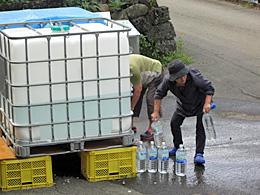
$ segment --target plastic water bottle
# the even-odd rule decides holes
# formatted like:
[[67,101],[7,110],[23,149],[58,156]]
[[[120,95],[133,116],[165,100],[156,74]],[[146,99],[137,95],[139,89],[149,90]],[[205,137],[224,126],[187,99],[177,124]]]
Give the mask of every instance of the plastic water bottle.
[[162,123],[158,120],[159,121],[154,121],[151,126],[154,133],[156,134],[163,131],[162,128]]
[[137,149],[136,156],[136,160],[137,172],[140,172],[141,173],[146,171],[146,147],[144,146],[142,141],[140,141]]
[[186,175],[187,161],[187,153],[182,144],[180,144],[179,148],[176,153],[176,157],[175,170],[176,175],[180,176],[184,176]]
[[154,138],[155,144],[158,148],[161,147],[162,143],[162,142],[166,142],[166,141],[163,131],[162,123],[159,121],[155,122],[157,121],[154,121],[151,126],[154,133]]
[[148,156],[147,154],[148,160],[148,172],[153,173],[157,172],[157,157],[158,155],[156,146],[154,145],[154,141],[151,141],[150,144],[150,148],[149,146],[147,153],[148,151]]
[[158,149],[158,169],[159,173],[164,174],[168,173],[169,161],[169,152],[166,145],[165,146],[165,142],[162,142],[162,146]]
[[[203,115],[202,120],[205,131],[206,137],[209,140],[215,140],[216,138],[216,132],[214,127],[213,120],[210,114],[208,113],[204,114]],[[213,109],[217,106],[214,104],[213,104],[211,105],[211,109]]]
[[210,114],[208,113],[207,113],[203,115],[203,125],[205,130],[206,136],[207,139],[210,140],[215,140],[216,138],[216,134],[215,129],[213,124],[213,120]]

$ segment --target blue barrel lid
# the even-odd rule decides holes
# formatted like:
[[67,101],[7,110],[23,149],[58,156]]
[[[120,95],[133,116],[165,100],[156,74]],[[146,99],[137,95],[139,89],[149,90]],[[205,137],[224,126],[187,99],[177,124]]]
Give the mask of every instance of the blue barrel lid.
[[[61,7],[63,8],[59,8],[37,9],[30,9],[22,10],[10,11],[6,11],[0,12],[0,29],[4,29],[4,26],[1,26],[1,24],[7,24],[24,23],[32,21],[47,21],[52,20],[67,19],[88,18],[102,18],[102,15],[88,11],[78,7]],[[13,26],[8,26],[8,28],[18,28],[25,27],[25,25],[11,25]],[[99,23],[106,24],[104,20],[95,20],[90,22],[94,23]],[[30,26],[34,27],[32,28],[41,28],[41,24],[34,24]],[[82,22],[83,21],[79,22],[77,23],[86,23],[86,21]],[[47,22],[46,24],[43,25],[47,25]]]

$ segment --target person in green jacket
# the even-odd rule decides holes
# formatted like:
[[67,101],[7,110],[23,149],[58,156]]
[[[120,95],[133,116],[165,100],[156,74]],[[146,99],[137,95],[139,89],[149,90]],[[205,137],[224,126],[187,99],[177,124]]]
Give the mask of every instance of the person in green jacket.
[[[141,110],[143,98],[146,92],[147,115],[148,114],[149,125],[147,131],[141,135],[141,139],[153,139],[153,132],[151,128],[152,121],[151,116],[153,112],[154,108],[154,95],[157,88],[163,80],[164,76],[164,71],[162,65],[159,61],[142,55],[136,54],[131,54],[129,58],[130,58],[130,72],[132,76],[130,80],[133,86],[133,95],[131,101],[131,110],[134,112],[133,117],[139,117]],[[132,119],[132,130],[136,133],[137,129],[134,125]],[[160,106],[160,116],[162,116],[162,111]]]

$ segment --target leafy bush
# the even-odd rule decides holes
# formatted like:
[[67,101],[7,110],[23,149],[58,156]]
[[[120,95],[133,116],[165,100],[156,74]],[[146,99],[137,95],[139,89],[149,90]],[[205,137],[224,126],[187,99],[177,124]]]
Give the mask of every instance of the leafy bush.
[[102,10],[100,5],[101,3],[99,1],[95,0],[67,0],[67,5],[70,7],[77,7],[84,8],[86,10],[93,12],[101,11]]
[[177,42],[176,40],[176,50],[174,51],[168,52],[161,54],[159,50],[154,41],[150,42],[147,40],[147,36],[141,35],[140,36],[140,44],[139,51],[140,49],[140,54],[151,57],[151,58],[159,60],[165,68],[172,60],[178,59],[182,60],[183,63],[187,65],[193,63],[194,63],[193,57],[184,49],[184,43],[180,36]]
[[32,1],[34,0],[0,0],[0,3],[14,3],[21,2]]
[[112,7],[117,11],[121,10],[121,7],[129,3],[127,2],[122,2],[119,0],[109,0],[109,4],[107,4],[111,7]]
[[247,2],[245,5],[246,8],[250,8],[254,7],[254,4],[251,2]]

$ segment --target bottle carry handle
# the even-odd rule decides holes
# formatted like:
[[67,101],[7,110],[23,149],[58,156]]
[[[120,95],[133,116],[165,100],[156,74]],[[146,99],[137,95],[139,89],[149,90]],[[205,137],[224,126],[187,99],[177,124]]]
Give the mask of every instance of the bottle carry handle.
[[211,110],[216,108],[216,104],[211,104],[210,108]]
[[[211,104],[210,109],[211,110],[215,109],[216,108],[216,104]],[[203,114],[204,116],[204,113]]]

